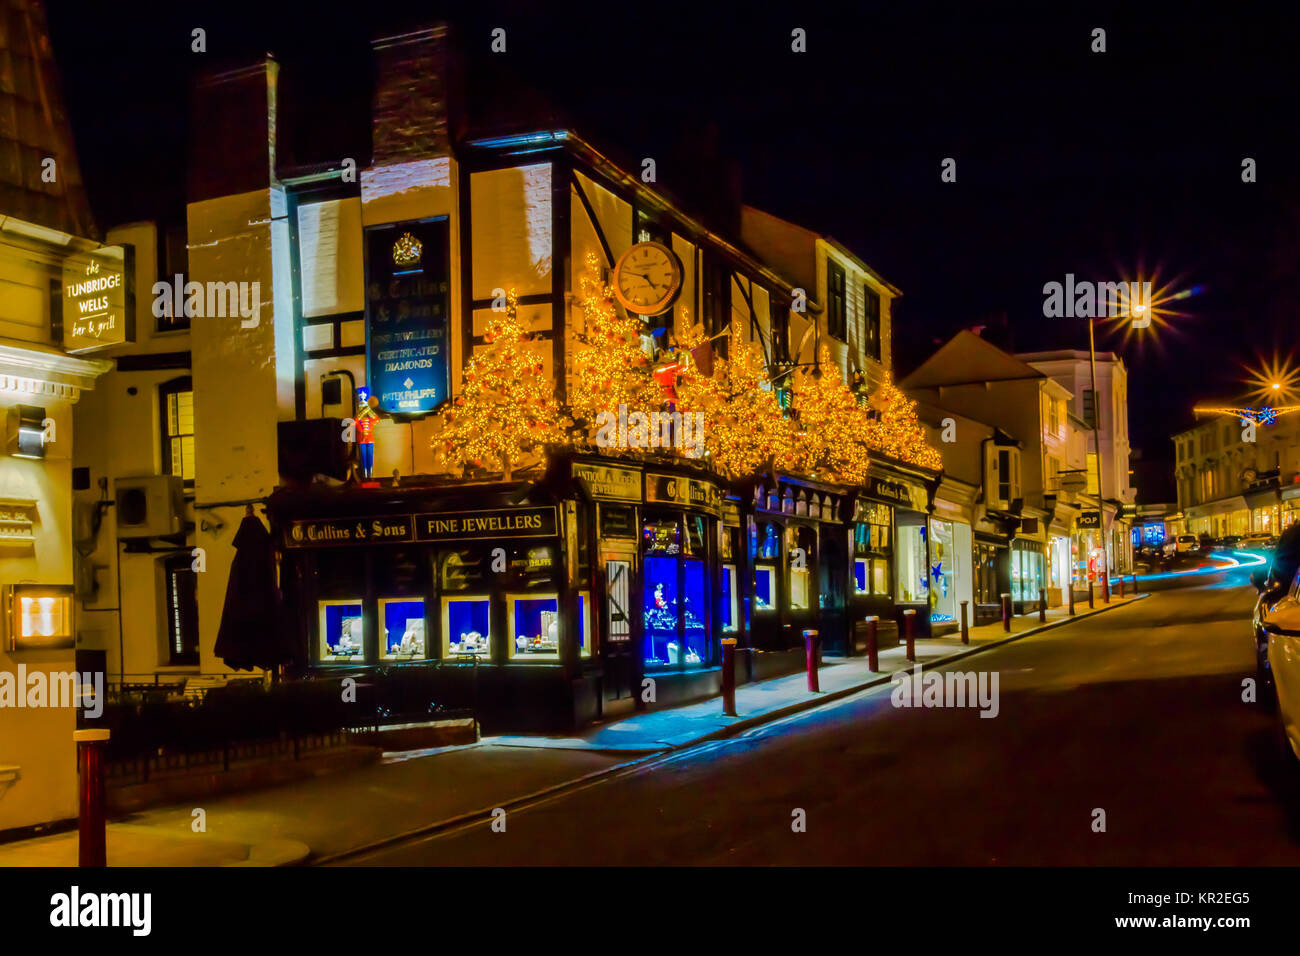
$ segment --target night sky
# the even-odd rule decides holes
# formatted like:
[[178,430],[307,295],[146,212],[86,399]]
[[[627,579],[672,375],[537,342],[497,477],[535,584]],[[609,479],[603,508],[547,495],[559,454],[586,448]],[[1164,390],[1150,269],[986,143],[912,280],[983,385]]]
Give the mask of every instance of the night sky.
[[[351,4],[332,7],[268,2],[254,4],[113,4],[88,17],[82,3],[50,2],[47,9],[83,171],[98,224],[183,216],[188,89],[191,74],[273,51],[298,99],[317,103],[286,131],[296,145],[313,139],[341,148],[366,134],[370,36],[403,26],[450,18],[469,47],[468,74],[480,93],[498,72],[529,92],[558,105],[619,157],[655,156],[661,184],[685,197],[701,179],[692,164],[713,151],[738,163],[745,201],[840,239],[905,293],[895,312],[895,363],[903,375],[961,327],[1006,322],[1015,349],[1087,348],[1086,322],[1042,317],[1042,284],[1074,275],[1099,281],[1155,274],[1175,291],[1199,288],[1156,339],[1103,335],[1098,348],[1117,347],[1131,370],[1130,417],[1134,443],[1150,457],[1172,458],[1171,433],[1191,423],[1190,407],[1198,398],[1240,395],[1247,364],[1294,350],[1300,297],[1300,219],[1293,28],[1281,12],[1234,2],[1209,15],[1199,5],[1010,10],[986,6],[657,3]],[[508,30],[505,58],[488,53],[489,32],[498,25]],[[190,53],[190,29],[206,28],[208,53]],[[790,52],[790,30],[807,30],[808,53]],[[1258,161],[1258,183],[1241,183],[1242,158]],[[1107,53],[1090,53],[1092,28],[1106,28]],[[940,162],[957,159],[957,183],[940,182]]]

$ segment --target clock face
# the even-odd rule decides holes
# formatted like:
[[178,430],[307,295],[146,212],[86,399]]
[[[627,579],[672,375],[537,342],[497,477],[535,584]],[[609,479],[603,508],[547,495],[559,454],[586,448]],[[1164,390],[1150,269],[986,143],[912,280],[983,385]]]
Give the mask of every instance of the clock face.
[[680,262],[670,249],[661,243],[650,241],[635,244],[622,255],[615,267],[613,284],[616,298],[628,311],[642,315],[656,315],[666,310],[673,302],[681,289],[682,273]]

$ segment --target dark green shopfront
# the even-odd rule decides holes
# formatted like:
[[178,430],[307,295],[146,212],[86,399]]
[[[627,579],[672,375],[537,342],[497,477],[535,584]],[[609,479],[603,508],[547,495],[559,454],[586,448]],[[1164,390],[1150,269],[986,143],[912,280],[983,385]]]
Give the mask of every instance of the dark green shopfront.
[[303,676],[377,681],[418,675],[438,707],[474,710],[485,732],[565,732],[599,720],[715,694],[720,687],[721,638],[738,639],[737,682],[789,673],[803,666],[802,628],[821,628],[827,651],[853,653],[851,620],[863,610],[854,578],[854,491],[781,476],[731,489],[702,467],[565,455],[523,481],[281,489],[266,502],[280,553],[280,582]]

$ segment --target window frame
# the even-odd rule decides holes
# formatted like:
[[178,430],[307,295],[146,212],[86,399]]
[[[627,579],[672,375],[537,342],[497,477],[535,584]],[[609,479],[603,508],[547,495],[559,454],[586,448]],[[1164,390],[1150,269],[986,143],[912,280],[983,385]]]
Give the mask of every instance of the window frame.
[[[164,557],[161,562],[164,579],[164,600],[167,625],[167,667],[196,667],[200,665],[199,626],[197,599],[197,579],[189,550]],[[189,574],[188,608],[180,608],[177,603],[178,596],[184,599],[186,595],[177,595],[174,582],[179,574]],[[180,632],[182,647],[177,647],[178,627]],[[192,642],[192,651],[188,646]]]
[[[827,262],[827,301],[826,310],[828,335],[842,342],[847,342],[847,276],[844,268],[828,257]],[[838,283],[838,295],[836,289]]]
[[864,312],[863,331],[863,349],[868,359],[881,362],[883,354],[883,330],[881,316],[881,296],[865,282],[863,288],[863,308]]
[[[171,434],[169,428],[169,397],[187,392],[191,394],[191,405],[193,401],[192,376],[181,376],[160,384],[158,388],[160,417],[158,430],[159,434],[161,455],[161,475],[174,475],[171,447],[171,439],[176,438],[183,439],[187,437],[195,440],[195,432]],[[195,478],[184,478],[182,460],[181,473],[176,477],[181,477],[185,488],[194,488]]]

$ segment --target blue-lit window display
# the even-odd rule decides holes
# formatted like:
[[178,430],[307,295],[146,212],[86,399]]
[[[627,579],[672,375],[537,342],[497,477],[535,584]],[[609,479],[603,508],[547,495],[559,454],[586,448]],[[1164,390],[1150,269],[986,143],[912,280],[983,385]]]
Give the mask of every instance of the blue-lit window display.
[[324,662],[365,661],[363,605],[360,599],[352,600],[324,600],[319,602],[319,661]]
[[673,659],[678,647],[677,559],[668,557],[649,555],[645,558],[644,585],[644,658],[647,666],[664,666],[681,662]]
[[854,563],[855,583],[855,591],[859,595],[889,596],[889,582],[888,561],[883,558],[856,558]]
[[446,597],[442,598],[443,626],[443,657],[471,656],[485,658],[490,655],[490,598],[486,596],[466,596],[462,597]]
[[592,652],[591,621],[591,603],[590,592],[580,591],[578,595],[579,637],[579,656],[583,658],[590,657]]
[[425,602],[421,599],[398,598],[394,599],[382,599],[378,601],[380,632],[379,656],[381,660],[422,660],[427,658],[425,626]]
[[777,604],[777,594],[776,590],[777,570],[774,565],[760,565],[755,568],[756,580],[755,603],[755,610],[759,612],[768,612],[776,610]]
[[559,660],[559,609],[558,596],[554,594],[534,594],[526,595],[506,594],[510,640],[509,645],[509,657],[513,659],[534,660]]
[[686,560],[685,565],[685,594],[683,606],[686,649],[684,662],[687,667],[700,666],[708,659],[708,636],[705,624],[708,589],[704,562],[700,560]]
[[722,591],[722,630],[728,632],[733,632],[739,630],[739,621],[738,594],[736,585],[737,571],[735,565],[723,565],[721,583]]

